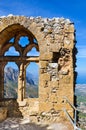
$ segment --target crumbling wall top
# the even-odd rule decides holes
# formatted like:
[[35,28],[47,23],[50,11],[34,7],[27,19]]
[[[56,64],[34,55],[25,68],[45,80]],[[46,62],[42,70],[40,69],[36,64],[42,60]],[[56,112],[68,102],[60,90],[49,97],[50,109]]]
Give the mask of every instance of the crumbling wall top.
[[[73,48],[74,44],[70,44],[70,39],[74,40],[74,24],[68,19],[62,18],[64,17],[60,18],[43,18],[39,16],[40,17],[34,17],[30,16],[32,17],[19,16],[7,15],[9,16],[4,16],[0,17],[0,33],[2,33],[4,29],[7,29],[6,28],[15,24],[18,24],[24,27],[28,30],[32,32],[32,33],[36,38],[38,41],[39,44],[41,40],[42,41],[47,44],[53,43],[57,45],[58,43],[58,47],[61,48],[63,45],[63,43],[71,48]],[[6,30],[10,33],[9,34],[13,33],[12,32],[11,28],[10,30]],[[0,37],[0,39],[4,39],[5,38]],[[3,42],[1,43],[4,43],[4,41],[2,40]],[[49,41],[48,42],[48,43],[45,42]],[[7,37],[6,35],[5,37]]]

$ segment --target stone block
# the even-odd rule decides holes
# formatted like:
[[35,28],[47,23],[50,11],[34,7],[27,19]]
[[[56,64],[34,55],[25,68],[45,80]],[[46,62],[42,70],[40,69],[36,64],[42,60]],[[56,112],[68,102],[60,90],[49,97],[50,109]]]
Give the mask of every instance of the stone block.
[[40,68],[40,75],[46,73],[47,73],[47,72],[46,68]]
[[54,88],[54,87],[58,88],[59,86],[59,82],[57,81],[48,81],[48,87],[50,88]]
[[5,107],[0,107],[0,122],[4,121],[7,117],[7,108]]
[[18,101],[19,106],[22,107],[26,106],[26,101]]
[[56,69],[58,68],[58,63],[49,63],[49,67]]
[[57,105],[58,99],[58,98],[56,93],[51,93],[49,97],[49,101],[53,104],[56,103]]
[[63,77],[59,79],[59,83],[62,84],[68,84],[72,83],[73,80],[72,77],[73,76],[65,75]]
[[74,33],[75,29],[74,31],[74,25],[72,24],[70,25],[65,25],[64,28],[65,33]]
[[69,38],[65,37],[64,40],[64,44],[70,45],[69,44],[71,43]]
[[39,111],[42,112],[46,112],[53,108],[53,104],[51,102],[45,103],[47,102],[40,102],[39,107]]
[[71,39],[70,41],[70,44],[65,44],[65,41],[64,44],[64,48],[72,49],[74,47],[74,43]]
[[46,68],[48,64],[48,62],[46,61],[40,61],[40,68]]
[[40,86],[40,93],[39,91],[41,97],[43,94],[49,94],[51,90],[51,87],[50,89],[47,85],[47,87],[43,86]]
[[51,44],[50,47],[50,52],[59,52],[60,48],[61,47],[57,44],[59,43],[54,43],[56,44]]
[[49,92],[48,94],[45,90],[45,94],[44,92],[42,93],[40,93],[40,102],[46,102],[46,105],[48,103],[49,99]]
[[44,88],[47,84],[48,81],[41,80],[40,84],[39,82],[40,88]]
[[43,52],[45,53],[40,53],[40,60],[52,60],[53,56],[53,53],[51,52]]
[[40,76],[40,81],[50,81],[50,74],[46,73],[42,74]]

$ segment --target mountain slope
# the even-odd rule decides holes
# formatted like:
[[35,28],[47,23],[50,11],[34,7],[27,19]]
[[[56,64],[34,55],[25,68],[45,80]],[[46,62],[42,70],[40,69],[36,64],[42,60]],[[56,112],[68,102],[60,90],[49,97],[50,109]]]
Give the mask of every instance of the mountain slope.
[[[6,67],[8,68],[5,68],[4,73],[4,97],[7,98],[17,98],[17,94],[18,84],[18,74],[19,74],[18,70],[14,69],[10,67]],[[38,77],[33,75],[32,74],[27,72],[26,77],[26,97],[32,97],[30,98],[38,97],[38,83],[37,85],[38,81]]]

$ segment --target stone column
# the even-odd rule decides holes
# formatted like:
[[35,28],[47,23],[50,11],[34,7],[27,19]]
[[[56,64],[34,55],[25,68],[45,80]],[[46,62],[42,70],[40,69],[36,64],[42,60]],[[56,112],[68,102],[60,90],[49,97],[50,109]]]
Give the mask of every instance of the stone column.
[[0,99],[3,99],[4,97],[4,68],[6,64],[6,62],[1,62],[0,65]]
[[25,93],[26,79],[26,72],[24,63],[20,63],[18,64],[19,70],[18,83],[18,99],[19,101],[23,101],[23,100],[25,97]]
[[24,77],[23,84],[23,100],[26,96],[26,64],[24,62],[23,67],[23,79]]

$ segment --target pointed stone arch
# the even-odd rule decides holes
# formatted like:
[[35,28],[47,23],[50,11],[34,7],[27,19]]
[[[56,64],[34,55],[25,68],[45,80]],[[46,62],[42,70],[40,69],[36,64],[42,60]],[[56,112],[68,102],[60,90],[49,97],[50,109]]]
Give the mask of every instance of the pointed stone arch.
[[[18,81],[18,100],[23,101],[25,96],[24,92],[25,90],[24,86],[25,87],[24,83],[25,85],[25,71],[26,67],[25,67],[27,63],[31,61],[36,61],[36,59],[38,63],[39,61],[38,57],[27,57],[26,55],[27,51],[30,51],[34,46],[38,49],[39,47],[37,46],[39,45],[34,43],[34,39],[36,39],[34,35],[26,28],[24,26],[17,23],[17,24],[8,25],[7,27],[0,32],[0,38],[2,38],[1,48],[0,49],[1,49],[0,52],[1,57],[4,56],[4,55],[7,51],[8,50],[12,47],[14,47],[16,51],[17,51],[21,54],[20,55],[16,57],[17,56],[9,55],[11,56],[7,55],[4,58],[4,59],[6,62],[10,61],[17,62],[19,69],[19,77],[23,77],[21,78],[19,78]],[[28,38],[30,43],[25,46],[24,47],[19,44],[19,41],[21,37],[25,37],[26,36]],[[12,42],[10,41],[13,37],[15,39]],[[2,57],[1,64],[3,64],[3,59]],[[2,95],[4,94],[3,92],[1,97],[5,97]]]

